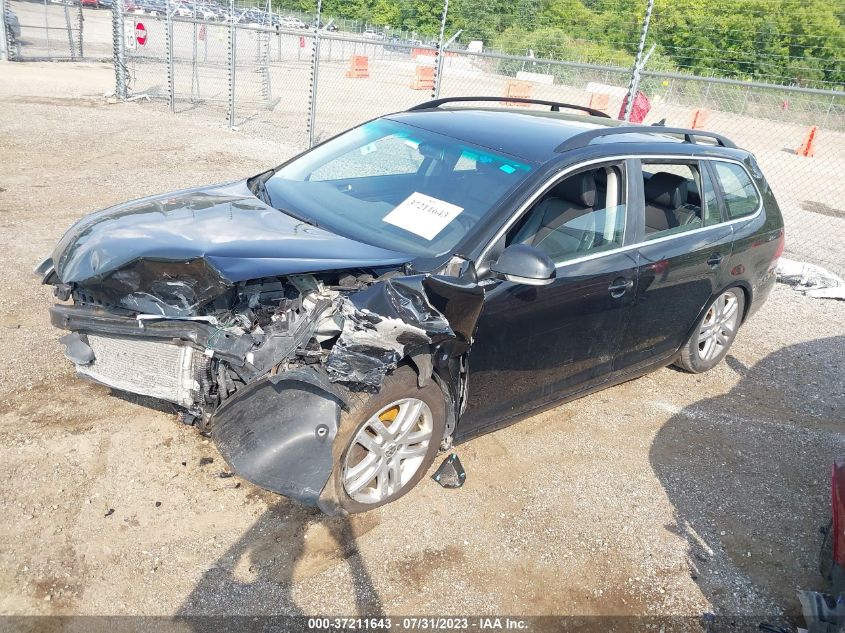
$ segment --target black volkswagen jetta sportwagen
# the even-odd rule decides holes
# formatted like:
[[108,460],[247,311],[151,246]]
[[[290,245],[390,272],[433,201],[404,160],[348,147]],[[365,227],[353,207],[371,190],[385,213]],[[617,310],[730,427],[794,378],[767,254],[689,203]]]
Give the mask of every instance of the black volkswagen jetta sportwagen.
[[38,271],[62,301],[51,309],[52,324],[65,330],[66,353],[81,376],[114,388],[167,400],[181,407],[182,419],[210,429],[220,452],[237,473],[258,485],[330,512],[360,512],[394,500],[416,485],[442,446],[509,423],[539,409],[674,363],[691,372],[705,372],[723,359],[741,326],[769,295],[785,238],[778,206],[753,156],[719,135],[698,130],[622,125],[582,106],[525,100],[552,109],[477,107],[501,99],[481,97],[437,100],[362,124],[270,170],[246,180],[145,198],[93,213],[71,227]]

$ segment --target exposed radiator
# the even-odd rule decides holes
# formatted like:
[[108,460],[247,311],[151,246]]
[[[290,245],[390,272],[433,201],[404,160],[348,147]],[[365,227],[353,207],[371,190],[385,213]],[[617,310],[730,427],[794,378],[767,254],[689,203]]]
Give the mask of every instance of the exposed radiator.
[[81,375],[116,389],[166,400],[190,408],[200,399],[199,373],[205,365],[205,357],[191,347],[150,340],[94,335],[88,334],[87,340],[95,355],[95,361],[88,366],[76,365],[77,372]]

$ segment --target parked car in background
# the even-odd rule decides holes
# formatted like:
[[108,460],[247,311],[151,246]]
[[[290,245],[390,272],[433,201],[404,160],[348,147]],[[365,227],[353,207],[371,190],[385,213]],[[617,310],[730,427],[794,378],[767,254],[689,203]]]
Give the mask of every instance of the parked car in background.
[[80,6],[89,8],[93,8],[95,9],[99,8],[99,4],[98,0],[79,0],[80,2]]
[[217,21],[219,17],[218,13],[212,7],[205,5],[196,5],[195,9],[196,11],[196,18],[200,20],[207,21]]
[[176,7],[173,11],[173,15],[177,17],[181,17],[188,18],[193,17],[195,9],[193,4],[183,3]]
[[420,40],[406,40],[396,35],[393,35],[384,41],[384,50],[409,54],[411,54],[411,49],[417,46],[421,46],[422,44]]
[[315,28],[330,32],[337,32],[338,28],[334,22],[334,19],[330,19],[327,24],[316,18],[309,23],[303,26],[310,29]]
[[[754,157],[721,135],[700,130],[622,124],[588,107],[518,98],[458,97],[436,100],[362,124],[278,166],[246,180],[148,197],[97,212],[75,223],[36,271],[61,301],[50,309],[51,323],[68,333],[61,339],[78,375],[113,388],[166,400],[183,409],[183,419],[207,428],[231,469],[257,485],[333,513],[367,511],[403,496],[422,478],[441,447],[505,426],[544,408],[626,381],[672,363],[691,373],[707,372],[723,360],[742,326],[768,298],[785,240],[779,206]],[[550,112],[520,108],[473,107],[474,102],[521,102],[550,107]]]
[[291,16],[287,16],[280,18],[279,23],[280,28],[285,29],[302,29],[307,28],[304,22],[298,18]]
[[138,0],[135,11],[154,16],[166,16],[167,12],[167,4],[162,0]]
[[361,34],[365,39],[369,39],[378,40],[385,39],[383,34],[372,29],[367,29]]
[[102,8],[107,9],[111,9],[113,5],[113,0],[98,0],[99,7]]

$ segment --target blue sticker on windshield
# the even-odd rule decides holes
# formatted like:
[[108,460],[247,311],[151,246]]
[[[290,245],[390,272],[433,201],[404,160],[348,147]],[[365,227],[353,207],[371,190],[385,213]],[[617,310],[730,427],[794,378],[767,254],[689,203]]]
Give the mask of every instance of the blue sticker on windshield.
[[501,168],[499,169],[506,173],[510,174],[514,173],[516,170],[515,168],[509,165],[505,164],[499,167]]

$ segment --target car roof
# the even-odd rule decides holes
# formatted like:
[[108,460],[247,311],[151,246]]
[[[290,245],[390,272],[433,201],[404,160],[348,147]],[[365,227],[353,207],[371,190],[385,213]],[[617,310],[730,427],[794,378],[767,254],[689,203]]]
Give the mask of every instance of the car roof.
[[[459,107],[455,108],[440,107],[435,108],[402,112],[389,115],[385,118],[438,133],[476,145],[502,152],[535,163],[543,163],[561,156],[557,149],[562,143],[583,132],[620,125],[622,123],[613,119],[558,112],[510,108]],[[683,140],[673,136],[659,134],[659,128],[645,128],[643,133],[599,137],[593,140],[593,144],[657,143],[668,146],[683,144]]]

